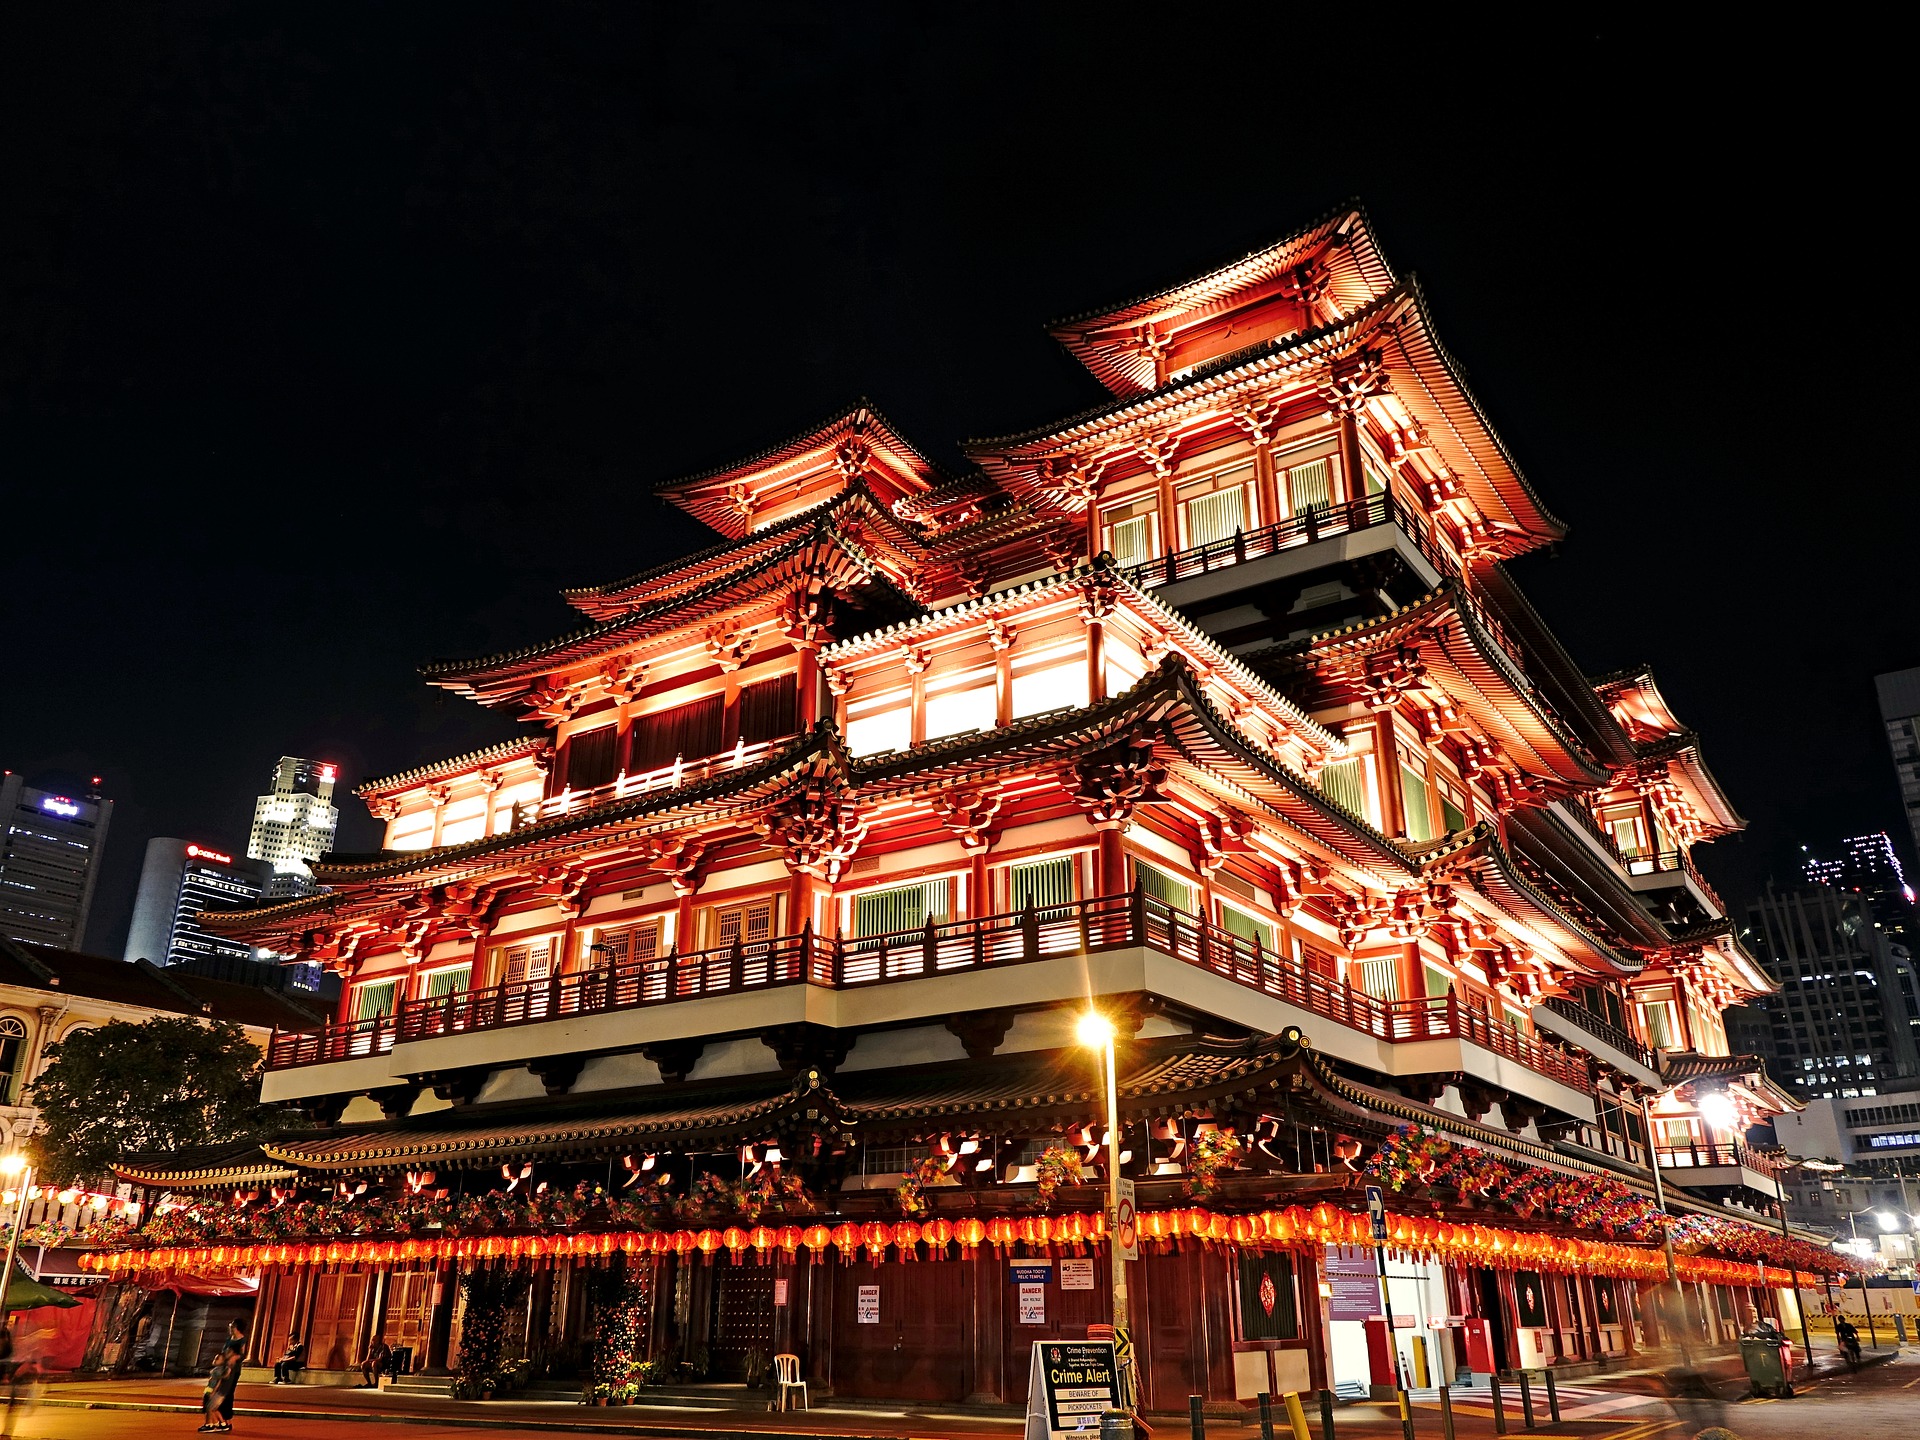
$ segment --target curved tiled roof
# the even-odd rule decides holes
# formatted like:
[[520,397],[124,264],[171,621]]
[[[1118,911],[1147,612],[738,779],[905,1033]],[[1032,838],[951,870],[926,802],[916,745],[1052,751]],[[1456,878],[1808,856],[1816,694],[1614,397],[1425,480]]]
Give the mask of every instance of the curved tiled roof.
[[507,740],[453,757],[432,762],[390,775],[367,780],[355,788],[355,795],[370,796],[410,787],[436,779],[539,753],[552,745],[547,736],[524,736]]

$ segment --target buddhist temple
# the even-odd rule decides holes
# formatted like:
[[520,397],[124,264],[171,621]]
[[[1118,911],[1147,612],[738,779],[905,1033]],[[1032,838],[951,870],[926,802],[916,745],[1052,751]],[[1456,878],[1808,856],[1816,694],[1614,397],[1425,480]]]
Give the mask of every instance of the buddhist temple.
[[[723,1386],[758,1379],[772,1354],[795,1354],[815,1396],[1022,1404],[1032,1344],[1111,1323],[1106,1100],[1099,1056],[1074,1038],[1090,1008],[1114,1022],[1119,1164],[1138,1195],[1130,1321],[1143,1409],[1242,1404],[1257,1392],[1440,1383],[1470,1369],[1614,1364],[1687,1333],[1718,1340],[1752,1309],[1796,1325],[1799,1294],[1843,1263],[1784,1225],[1776,1164],[1748,1132],[1795,1103],[1728,1045],[1721,1010],[1769,990],[1692,855],[1744,824],[1647,671],[1585,675],[1519,590],[1506,564],[1565,535],[1439,339],[1421,287],[1389,266],[1363,209],[1349,205],[1208,275],[1051,326],[1111,398],[1039,430],[965,442],[963,466],[938,465],[865,400],[791,439],[657,490],[716,533],[712,546],[664,567],[565,592],[576,627],[506,652],[426,665],[426,682],[514,717],[525,737],[365,783],[358,794],[387,828],[379,853],[331,856],[315,871],[325,893],[202,919],[211,928],[342,975],[339,1013],[272,1039],[264,1095],[300,1119],[267,1145],[130,1162],[149,1219],[93,1263],[125,1285],[188,1268],[257,1278],[256,1362],[303,1338],[313,1373],[345,1373],[376,1334],[467,1395],[500,1371],[618,1398],[645,1383]],[[1385,1191],[1388,1326],[1365,1214],[1365,1186]]]

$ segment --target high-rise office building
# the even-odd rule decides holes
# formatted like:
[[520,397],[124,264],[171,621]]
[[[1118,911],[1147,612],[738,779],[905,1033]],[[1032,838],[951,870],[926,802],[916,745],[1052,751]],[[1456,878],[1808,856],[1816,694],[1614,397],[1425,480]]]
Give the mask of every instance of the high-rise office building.
[[1829,885],[1815,884],[1784,892],[1770,888],[1750,908],[1746,943],[1779,988],[1778,993],[1756,998],[1771,1020],[1771,1058],[1778,1078],[1807,1096],[1876,1094],[1894,1082],[1920,1074],[1920,1037],[1912,1024],[1914,977],[1906,949],[1893,944],[1875,923],[1866,897]]
[[1887,733],[1910,832],[1916,851],[1920,853],[1920,667],[1877,675],[1876,686],[1880,710]]
[[29,783],[25,777],[9,770],[0,777],[0,817],[4,818],[4,834],[0,834],[0,934],[15,939],[75,950],[82,946],[113,803],[101,795],[99,776],[84,784],[48,777]]
[[272,872],[267,882],[266,899],[306,896],[318,888],[312,880],[312,863],[332,848],[340,812],[330,803],[338,770],[334,764],[283,755],[274,770],[270,792],[257,797],[247,852],[250,858],[266,862]]
[[1890,837],[1883,831],[1845,839],[1840,859],[1808,858],[1802,867],[1809,880],[1861,898],[1866,908],[1866,918],[1889,945],[1896,995],[1888,1000],[1888,1022],[1908,1027],[1920,1051],[1920,973],[1916,973],[1913,956],[1920,951],[1920,912],[1916,911],[1913,889],[1907,882]]
[[233,855],[202,843],[158,836],[147,843],[124,959],[131,961],[143,959],[167,966],[205,959],[232,959],[255,963],[254,947],[205,931],[197,920],[202,911],[230,909],[255,903],[264,895],[272,872],[265,863]]

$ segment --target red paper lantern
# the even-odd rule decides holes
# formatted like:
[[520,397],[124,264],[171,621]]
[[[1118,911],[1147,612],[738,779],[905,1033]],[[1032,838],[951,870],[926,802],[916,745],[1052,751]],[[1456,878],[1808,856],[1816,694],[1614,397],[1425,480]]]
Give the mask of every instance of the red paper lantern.
[[770,1227],[756,1226],[749,1233],[749,1243],[755,1251],[758,1262],[765,1264],[768,1252],[776,1244],[776,1234]]
[[874,1263],[882,1263],[885,1251],[891,1239],[891,1232],[886,1224],[874,1220],[865,1226],[861,1236],[869,1253],[869,1259]]
[[936,1218],[922,1226],[922,1237],[930,1247],[930,1258],[944,1259],[947,1245],[954,1239],[955,1227],[951,1222],[943,1218]]
[[832,1241],[832,1233],[826,1225],[816,1223],[802,1229],[800,1239],[809,1251],[810,1264],[824,1264],[826,1250]]
[[728,1227],[723,1234],[722,1239],[730,1253],[733,1263],[740,1264],[749,1240],[749,1232],[739,1227]]
[[842,1222],[831,1230],[831,1241],[843,1264],[851,1264],[855,1258],[860,1239],[860,1233],[857,1227],[848,1222]]
[[800,1227],[788,1225],[779,1228],[775,1235],[776,1241],[790,1262],[794,1259],[804,1233]]
[[1004,1249],[1012,1245],[1016,1237],[1014,1223],[1008,1218],[1003,1216],[992,1219],[987,1225],[987,1238],[997,1248]]
[[913,1261],[918,1259],[917,1247],[922,1235],[921,1227],[913,1221],[903,1220],[893,1225],[891,1237],[903,1261]]
[[987,1226],[976,1216],[963,1220],[955,1228],[955,1235],[964,1249],[971,1251],[977,1248],[987,1237]]

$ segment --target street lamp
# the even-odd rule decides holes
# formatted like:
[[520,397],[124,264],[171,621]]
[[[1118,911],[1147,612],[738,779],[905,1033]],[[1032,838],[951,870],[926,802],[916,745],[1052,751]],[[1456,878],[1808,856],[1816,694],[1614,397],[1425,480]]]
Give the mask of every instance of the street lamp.
[[[1863,1215],[1874,1215],[1884,1233],[1898,1229],[1898,1221],[1895,1217],[1870,1208],[1865,1210],[1849,1211],[1847,1217],[1853,1242],[1853,1252],[1857,1258],[1865,1259],[1860,1250],[1856,1216]],[[1874,1324],[1864,1268],[1858,1274],[1862,1295],[1863,1305],[1869,1325],[1870,1344],[1878,1349],[1877,1330]],[[1870,1247],[1877,1252],[1877,1247]]]
[[33,1171],[24,1154],[16,1151],[0,1158],[0,1174],[12,1185],[15,1203],[13,1219],[9,1232],[4,1269],[0,1269],[0,1327],[5,1325],[7,1296],[16,1262],[23,1224],[27,1192],[31,1188]]
[[1091,1009],[1078,1020],[1077,1037],[1081,1044],[1102,1054],[1106,1104],[1108,1159],[1108,1204],[1107,1231],[1111,1261],[1112,1321],[1117,1354],[1131,1353],[1128,1336],[1129,1308],[1126,1264],[1119,1241],[1121,1170],[1121,1146],[1115,1050],[1116,1032],[1110,1019]]

